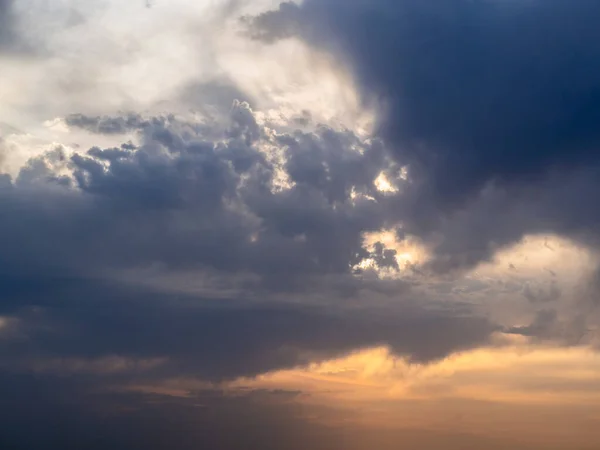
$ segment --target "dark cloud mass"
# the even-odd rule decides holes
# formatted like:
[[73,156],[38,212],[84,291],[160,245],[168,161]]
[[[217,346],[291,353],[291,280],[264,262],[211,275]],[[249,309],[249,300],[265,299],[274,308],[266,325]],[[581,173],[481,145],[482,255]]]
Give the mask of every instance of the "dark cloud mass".
[[[28,339],[9,342],[2,346],[6,359],[19,364],[56,357],[101,358],[116,354],[131,358],[169,358],[172,370],[213,379],[249,375],[310,362],[308,358],[323,358],[371,345],[389,345],[395,353],[417,361],[428,361],[486,342],[497,327],[464,311],[440,310],[399,306],[399,316],[344,312],[344,308],[331,308],[325,304],[315,310],[270,305],[282,296],[301,295],[307,299],[325,292],[337,299],[377,294],[401,296],[409,291],[407,283],[395,282],[391,291],[354,268],[367,257],[380,269],[399,270],[394,251],[377,242],[373,251],[363,246],[363,233],[387,226],[387,198],[373,186],[379,172],[392,168],[379,141],[363,141],[350,132],[321,127],[313,132],[273,133],[258,124],[248,104],[235,102],[230,123],[218,141],[206,140],[203,126],[169,117],[147,119],[137,116],[91,118],[79,115],[69,117],[66,123],[98,133],[113,134],[135,129],[142,143],[127,143],[115,148],[94,148],[68,157],[61,147],[31,160],[13,181],[6,175],[0,187],[1,235],[0,282],[3,287],[0,316],[12,317]],[[229,307],[216,307],[210,299],[209,286],[195,294],[179,290],[176,281],[141,288],[135,274],[150,270],[146,276],[191,272],[205,277],[219,296],[226,295]],[[287,176],[280,186],[275,181],[281,172]],[[285,161],[281,163],[272,162],[276,151]]]
[[13,285],[7,295],[24,303],[39,296],[35,291],[41,291],[46,298],[45,304],[21,309],[12,316],[19,320],[13,333],[21,332],[28,339],[13,339],[0,343],[5,368],[29,369],[59,359],[80,361],[101,360],[116,355],[135,361],[169,359],[148,376],[196,376],[213,381],[260,374],[272,370],[299,366],[350,352],[355,349],[388,344],[394,353],[416,362],[426,362],[442,358],[454,352],[486,344],[497,327],[486,320],[450,311],[436,311],[405,307],[397,314],[384,314],[375,310],[345,311],[341,308],[286,306],[273,301],[258,303],[242,298],[225,302],[198,296],[166,294],[138,288],[126,288],[90,282],[61,281],[24,289]]
[[[250,377],[274,370],[301,366],[371,346],[387,345],[395,355],[423,364],[465,349],[488,344],[498,326],[462,307],[428,307],[410,302],[408,283],[375,281],[354,268],[367,257],[380,269],[399,270],[393,251],[378,242],[373,249],[364,248],[362,234],[387,226],[390,197],[376,190],[375,181],[381,171],[395,172],[380,142],[322,126],[315,130],[278,133],[260,126],[247,103],[236,102],[218,140],[205,124],[185,121],[174,116],[147,118],[137,115],[106,117],[70,116],[65,121],[70,127],[106,135],[134,134],[139,142],[68,155],[62,146],[31,160],[14,179],[4,174],[0,184],[0,287],[0,396],[4,412],[0,446],[19,449],[50,448],[173,448],[175,438],[179,448],[282,448],[302,433],[301,448],[316,435],[314,448],[344,448],[337,433],[308,424],[285,404],[275,410],[245,397],[230,398],[210,389],[182,401],[164,396],[137,396],[114,392],[116,388],[162,382],[169,378],[188,377],[217,383],[243,376]],[[145,285],[134,274],[158,274],[192,273],[209,279],[219,298],[210,298],[209,288],[184,293],[176,281]],[[374,308],[344,308],[342,301],[381,294],[397,298],[395,313]],[[293,295],[304,298],[299,306],[282,300]],[[324,294],[330,297],[325,303],[310,301]],[[278,435],[263,430],[279,427]]]
[[[443,244],[437,251],[440,271],[455,266],[468,266],[489,257],[495,245],[510,244],[527,232],[556,231],[579,237],[583,227],[589,231],[598,218],[593,211],[599,190],[597,183],[581,186],[573,198],[555,194],[555,182],[571,185],[582,176],[577,169],[599,165],[600,127],[600,43],[599,34],[600,4],[592,0],[573,2],[562,0],[501,1],[459,0],[446,1],[388,0],[364,1],[308,0],[299,5],[284,2],[279,9],[250,19],[250,31],[255,38],[269,41],[298,36],[313,46],[331,53],[349,66],[367,102],[375,101],[382,109],[379,124],[381,135],[390,143],[398,161],[410,165],[416,199],[403,207],[402,218],[420,234],[437,233],[459,244]],[[499,217],[481,218],[478,203],[488,203],[486,196],[508,195],[513,208],[536,209],[538,215],[529,214],[508,224]],[[481,242],[468,245],[449,228],[481,236]],[[575,197],[589,205],[587,215],[568,212]],[[497,219],[503,222],[502,230],[492,224]],[[452,225],[458,213],[461,227]],[[550,173],[561,173],[549,182]]]

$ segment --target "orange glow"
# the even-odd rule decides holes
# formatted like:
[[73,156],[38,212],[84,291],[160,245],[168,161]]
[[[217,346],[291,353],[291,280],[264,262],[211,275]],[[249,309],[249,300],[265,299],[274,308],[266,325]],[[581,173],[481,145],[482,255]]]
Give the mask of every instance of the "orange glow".
[[[241,388],[300,391],[305,393],[296,400],[308,406],[325,405],[336,407],[341,416],[352,411],[351,420],[358,426],[379,429],[397,429],[401,423],[402,428],[474,433],[489,437],[529,438],[533,443],[558,442],[562,439],[583,443],[600,436],[593,424],[600,425],[600,357],[592,351],[580,348],[563,349],[528,346],[480,349],[459,354],[428,365],[412,365],[394,357],[386,348],[368,349],[342,358],[314,364],[302,369],[273,372],[253,379],[241,379],[227,386],[232,390]],[[331,417],[323,417],[323,423],[332,423]]]

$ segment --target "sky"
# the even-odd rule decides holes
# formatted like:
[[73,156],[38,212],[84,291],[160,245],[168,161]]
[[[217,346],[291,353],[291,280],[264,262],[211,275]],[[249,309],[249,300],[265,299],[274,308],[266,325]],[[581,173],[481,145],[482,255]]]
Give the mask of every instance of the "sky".
[[338,450],[391,449],[591,450],[600,447],[600,101],[600,3],[594,0],[269,0],[0,0],[0,448],[10,450],[138,450]]

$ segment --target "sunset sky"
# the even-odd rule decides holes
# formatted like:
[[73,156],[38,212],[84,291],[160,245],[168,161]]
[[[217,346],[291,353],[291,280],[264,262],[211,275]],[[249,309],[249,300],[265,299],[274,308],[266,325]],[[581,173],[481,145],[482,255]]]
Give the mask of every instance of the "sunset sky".
[[600,4],[597,0],[301,0],[0,0],[0,450],[47,450],[597,450],[600,446]]

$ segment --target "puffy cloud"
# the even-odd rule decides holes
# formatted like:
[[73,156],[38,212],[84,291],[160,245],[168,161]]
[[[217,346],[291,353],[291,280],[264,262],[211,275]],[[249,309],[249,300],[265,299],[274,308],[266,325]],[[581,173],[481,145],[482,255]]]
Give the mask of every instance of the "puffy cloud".
[[[275,280],[322,274],[348,274],[352,265],[361,259],[363,232],[379,230],[385,221],[384,198],[380,200],[373,182],[385,161],[380,144],[361,140],[349,132],[338,132],[325,127],[313,133],[270,135],[258,125],[248,105],[237,102],[232,111],[232,120],[219,141],[205,136],[203,124],[182,122],[172,117],[144,119],[137,116],[93,118],[79,115],[68,118],[66,123],[109,134],[138,128],[142,142],[139,147],[127,142],[118,148],[95,148],[68,156],[61,148],[29,161],[12,184],[7,179],[0,193],[1,203],[9,219],[2,224],[1,236],[10,237],[1,261],[3,272],[18,271],[19,267],[44,271],[56,270],[80,276],[108,270],[142,268],[155,264],[181,269],[208,269],[230,274],[248,273]],[[274,178],[277,170],[288,173],[291,185],[283,189],[275,189]],[[271,159],[269,147],[282,152],[286,160],[280,168]]]

